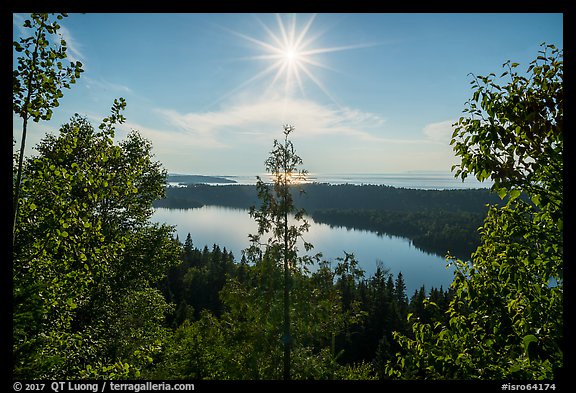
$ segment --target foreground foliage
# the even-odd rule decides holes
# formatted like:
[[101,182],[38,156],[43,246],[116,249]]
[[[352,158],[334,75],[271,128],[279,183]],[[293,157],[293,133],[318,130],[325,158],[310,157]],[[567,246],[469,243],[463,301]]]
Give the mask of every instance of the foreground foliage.
[[171,310],[163,295],[152,285],[163,277],[167,268],[179,260],[179,246],[172,238],[172,228],[151,223],[152,201],[162,196],[165,186],[165,173],[160,164],[152,160],[150,143],[133,131],[119,146],[114,143],[114,124],[124,120],[120,112],[125,106],[124,100],[116,100],[111,114],[96,131],[86,119],[76,116],[61,128],[59,136],[47,135],[37,148],[39,154],[26,160],[23,173],[18,225],[15,235],[13,257],[14,309],[14,376],[19,379],[106,378],[135,377],[152,362],[153,356],[159,352],[167,331],[164,325],[165,315]]
[[[500,86],[494,82],[495,75],[475,78],[472,85],[476,89],[467,109],[470,117],[464,117],[456,124],[452,144],[462,162],[455,173],[462,178],[472,173],[480,180],[490,177],[495,182],[493,188],[501,197],[510,196],[505,206],[491,206],[481,231],[482,244],[472,256],[472,263],[452,259],[458,271],[452,286],[455,293],[448,310],[449,323],[424,323],[416,321],[412,326],[414,338],[396,334],[402,349],[387,367],[388,374],[397,378],[500,379],[514,378],[527,380],[552,379],[563,366],[563,129],[562,52],[551,45],[545,45],[528,69],[528,79],[515,71],[517,63],[505,63],[507,70],[501,76],[510,78],[508,85]],[[522,192],[528,196],[527,201],[519,198]],[[434,308],[436,304],[429,302],[427,307]]]

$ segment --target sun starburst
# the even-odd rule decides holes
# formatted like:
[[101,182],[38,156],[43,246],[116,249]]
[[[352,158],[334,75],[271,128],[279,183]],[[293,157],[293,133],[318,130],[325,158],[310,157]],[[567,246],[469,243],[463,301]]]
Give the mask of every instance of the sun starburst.
[[320,60],[317,55],[333,52],[355,49],[372,45],[370,44],[347,45],[331,47],[316,47],[320,34],[312,34],[312,26],[318,14],[313,14],[303,23],[298,23],[296,14],[283,15],[275,14],[276,30],[273,30],[258,18],[257,19],[265,34],[263,40],[234,31],[231,32],[251,43],[262,53],[244,58],[250,60],[266,61],[267,65],[253,76],[234,89],[234,92],[268,76],[272,80],[267,84],[267,88],[283,91],[285,97],[292,96],[298,93],[305,94],[305,82],[310,81],[335,103],[337,102],[322,82],[317,73],[319,68],[334,70]]

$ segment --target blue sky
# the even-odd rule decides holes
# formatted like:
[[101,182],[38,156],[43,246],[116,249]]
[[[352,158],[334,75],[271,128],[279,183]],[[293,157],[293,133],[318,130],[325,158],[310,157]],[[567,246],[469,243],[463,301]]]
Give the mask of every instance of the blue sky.
[[[252,14],[87,13],[71,14],[61,22],[61,33],[68,43],[69,58],[83,62],[85,71],[71,90],[67,90],[51,121],[31,124],[27,141],[27,154],[34,154],[33,148],[46,133],[53,133],[75,113],[85,115],[96,127],[109,112],[114,99],[122,96],[127,100],[126,123],[118,128],[117,137],[121,140],[132,128],[152,142],[155,156],[169,172],[212,175],[253,175],[264,173],[264,163],[275,139],[282,139],[282,124],[292,124],[295,128],[292,140],[304,163],[303,168],[317,174],[344,173],[394,173],[408,171],[438,171],[449,173],[451,166],[458,162],[449,143],[453,124],[462,114],[466,101],[472,96],[470,72],[477,75],[502,74],[502,64],[508,60],[519,63],[523,71],[536,56],[542,41],[563,48],[563,15],[558,13],[508,13],[386,14],[382,13]],[[25,14],[13,14],[13,39],[20,37]],[[13,133],[19,143],[21,133],[21,120],[14,116]]]

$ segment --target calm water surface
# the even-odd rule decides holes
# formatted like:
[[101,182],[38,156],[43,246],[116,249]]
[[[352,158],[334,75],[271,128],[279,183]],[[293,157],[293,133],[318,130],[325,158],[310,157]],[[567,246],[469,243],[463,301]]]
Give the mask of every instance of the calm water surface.
[[[436,255],[428,254],[412,246],[409,240],[400,237],[380,236],[373,232],[349,229],[342,227],[331,227],[325,224],[317,223],[308,217],[311,228],[304,238],[315,246],[310,254],[321,252],[325,260],[333,261],[333,267],[337,263],[336,258],[343,257],[345,252],[354,254],[361,268],[365,270],[365,277],[369,277],[374,273],[379,262],[395,276],[401,271],[404,277],[409,297],[424,284],[427,291],[432,287],[447,289],[453,278],[453,268],[447,268],[445,259]],[[177,209],[157,208],[153,216],[154,221],[176,226],[176,232],[182,242],[186,239],[187,234],[190,233],[195,247],[201,249],[206,245],[211,249],[213,244],[218,244],[222,248],[232,251],[237,261],[241,258],[242,250],[250,246],[248,234],[257,232],[257,224],[249,215],[248,210],[227,208],[215,206],[206,206],[195,209]]]

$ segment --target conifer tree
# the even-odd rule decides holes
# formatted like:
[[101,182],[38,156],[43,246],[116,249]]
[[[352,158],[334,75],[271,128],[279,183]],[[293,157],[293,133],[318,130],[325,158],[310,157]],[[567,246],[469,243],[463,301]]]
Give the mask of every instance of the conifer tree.
[[[306,171],[298,168],[304,161],[297,155],[288,135],[295,129],[290,125],[284,125],[284,139],[283,144],[274,139],[274,147],[265,163],[266,170],[271,176],[273,184],[268,184],[259,177],[257,179],[258,196],[261,201],[260,209],[251,208],[250,214],[258,223],[258,234],[249,236],[252,243],[251,252],[260,254],[261,236],[269,235],[265,245],[265,256],[282,265],[283,271],[283,376],[285,380],[291,379],[290,369],[292,344],[290,314],[290,293],[292,282],[291,271],[299,268],[304,260],[298,257],[297,242],[310,226],[304,217],[304,210],[295,208],[292,192],[292,186],[305,181]],[[307,251],[313,248],[311,244],[303,242]],[[294,225],[288,221],[292,215],[295,222],[300,224]]]

